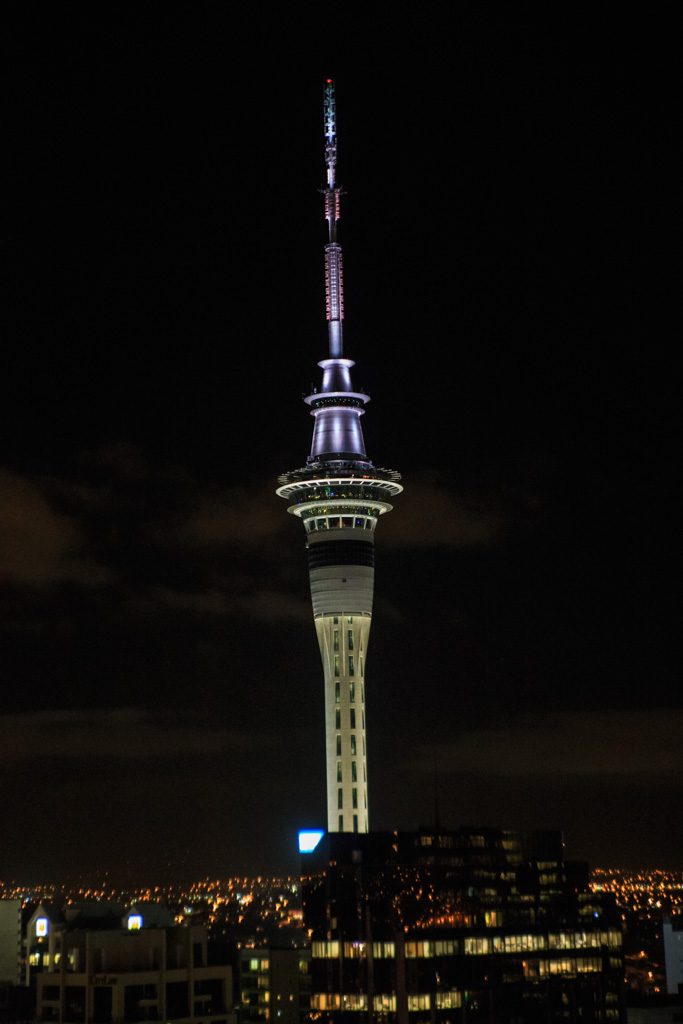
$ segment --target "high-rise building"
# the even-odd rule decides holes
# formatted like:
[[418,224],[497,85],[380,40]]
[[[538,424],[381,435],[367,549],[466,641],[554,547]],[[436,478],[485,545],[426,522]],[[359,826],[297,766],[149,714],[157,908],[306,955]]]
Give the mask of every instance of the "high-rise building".
[[305,528],[313,612],[324,671],[328,832],[367,832],[369,827],[367,784],[366,709],[366,663],[372,611],[374,579],[374,533],[379,517],[393,508],[389,501],[402,491],[398,472],[377,468],[367,456],[360,419],[370,396],[354,389],[350,374],[355,362],[344,356],[342,331],[343,308],[342,251],[337,236],[342,190],[336,182],[337,146],[335,94],[333,81],[327,80],[324,95],[324,127],[327,182],[323,192],[328,238],[325,247],[326,300],[329,344],[327,357],[318,363],[323,372],[321,387],[305,398],[314,419],[312,448],[304,467],[282,474],[277,494],[290,502],[288,512],[301,518]]
[[424,829],[414,832],[372,832],[367,835],[325,835],[302,854],[302,887],[304,922],[312,940],[310,1013],[326,1024],[385,1021],[392,1024],[617,1024],[625,1019],[622,990],[623,964],[621,916],[611,895],[590,892],[587,864],[565,862],[560,832],[526,832],[490,828]]

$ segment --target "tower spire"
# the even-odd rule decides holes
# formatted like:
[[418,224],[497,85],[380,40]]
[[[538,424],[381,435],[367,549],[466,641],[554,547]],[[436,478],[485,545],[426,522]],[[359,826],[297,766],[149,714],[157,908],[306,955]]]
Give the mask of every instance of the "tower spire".
[[342,339],[343,300],[342,293],[341,247],[336,238],[341,190],[336,183],[337,145],[334,83],[327,79],[324,92],[324,120],[327,185],[323,191],[328,232],[325,250],[327,313],[329,336],[329,356],[318,364],[323,370],[322,386],[305,399],[315,420],[311,453],[304,467],[280,475],[277,494],[290,502],[287,512],[301,518],[305,527],[313,613],[324,670],[328,831],[367,832],[369,827],[367,781],[366,726],[366,662],[372,612],[374,584],[374,533],[379,517],[393,508],[388,500],[402,492],[399,472],[375,467],[366,454],[360,420],[369,396],[354,390],[351,379],[353,361],[343,356]]
[[340,357],[343,353],[343,337],[342,324],[344,316],[343,297],[342,249],[337,240],[337,222],[340,216],[340,198],[343,193],[336,183],[337,146],[335,86],[333,80],[329,79],[325,83],[324,102],[325,158],[327,173],[327,185],[323,191],[325,207],[325,215],[328,225],[328,242],[325,247],[326,307],[329,338],[329,356]]

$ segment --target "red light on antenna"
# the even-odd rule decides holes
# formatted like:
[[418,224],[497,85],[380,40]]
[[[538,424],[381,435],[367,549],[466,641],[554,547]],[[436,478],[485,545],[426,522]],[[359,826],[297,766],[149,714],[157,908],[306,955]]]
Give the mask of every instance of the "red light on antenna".
[[332,79],[327,78],[329,79],[326,80],[327,84],[331,84],[332,83]]

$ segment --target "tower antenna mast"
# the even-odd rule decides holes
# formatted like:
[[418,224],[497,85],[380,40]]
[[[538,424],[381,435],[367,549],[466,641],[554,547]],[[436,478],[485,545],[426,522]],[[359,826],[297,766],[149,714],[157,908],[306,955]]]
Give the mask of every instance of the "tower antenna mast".
[[335,85],[329,78],[325,83],[324,102],[325,160],[327,172],[327,184],[323,191],[325,207],[325,215],[328,225],[328,241],[325,247],[326,308],[329,338],[329,355],[334,358],[343,356],[343,337],[342,324],[344,316],[343,291],[342,249],[337,240],[337,222],[340,217],[340,199],[343,190],[336,184],[337,141]]

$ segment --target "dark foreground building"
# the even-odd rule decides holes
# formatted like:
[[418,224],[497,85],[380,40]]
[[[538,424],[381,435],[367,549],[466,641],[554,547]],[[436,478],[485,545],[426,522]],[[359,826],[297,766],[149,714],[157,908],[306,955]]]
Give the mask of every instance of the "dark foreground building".
[[581,1024],[625,1020],[621,994],[623,971],[621,921],[613,904],[589,891],[587,865],[564,864],[560,833],[461,828],[455,832],[436,829],[409,833],[327,834],[302,859],[304,922],[312,937],[311,1020],[333,1022],[397,1021],[403,1024],[480,1024],[529,1024],[560,1021]]
[[148,1020],[174,1024],[236,1024],[232,1004],[232,967],[224,962],[215,963],[204,925],[174,925],[172,915],[161,905],[144,903],[125,908],[117,902],[98,901],[94,903],[68,904],[61,908],[41,902],[28,921],[26,933],[27,982],[33,995],[36,1011],[32,1021],[65,1024],[139,1024]]

